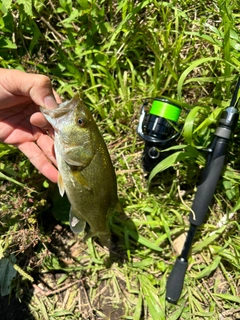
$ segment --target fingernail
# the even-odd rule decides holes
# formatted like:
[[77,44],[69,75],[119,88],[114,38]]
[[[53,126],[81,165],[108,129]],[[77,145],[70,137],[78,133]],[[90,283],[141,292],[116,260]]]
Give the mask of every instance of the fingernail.
[[57,103],[54,97],[52,96],[46,96],[43,101],[44,101],[44,106],[48,109],[54,109],[58,107]]

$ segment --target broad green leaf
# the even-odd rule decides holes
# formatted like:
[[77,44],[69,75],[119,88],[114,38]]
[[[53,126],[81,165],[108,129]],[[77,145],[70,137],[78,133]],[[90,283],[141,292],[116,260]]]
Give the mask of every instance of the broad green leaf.
[[10,8],[13,1],[14,0],[2,0],[2,5],[1,9],[4,14],[8,13],[7,12]]
[[[207,83],[214,83],[214,84],[219,81],[219,78],[213,77],[199,77],[195,78],[191,78],[185,81],[185,84],[187,84],[191,82]],[[224,80],[226,80],[225,77]]]
[[18,151],[18,149],[10,145],[0,142],[0,156],[1,158],[1,153],[6,151],[9,152],[14,152]]
[[[232,27],[232,22],[230,18],[230,16],[231,16],[229,12],[230,6],[227,5],[227,3],[224,4],[224,8],[223,10],[223,6],[220,11],[221,14],[223,19],[224,34],[223,41],[223,50],[224,56],[225,68],[224,73],[225,77],[229,77],[231,74],[231,67],[229,63],[231,63],[231,59],[230,55],[231,45],[230,31]],[[228,96],[230,93],[230,84],[229,82],[227,88],[228,92]]]
[[153,258],[147,258],[143,260],[138,262],[133,262],[132,265],[134,267],[143,269],[150,266],[154,264],[154,262]]
[[49,320],[48,313],[48,312],[44,303],[44,299],[40,298],[39,300],[37,296],[36,299],[37,301],[38,299],[38,305],[40,308],[41,314],[44,320]]
[[24,9],[25,13],[29,15],[31,17],[33,16],[32,5],[32,1],[34,0],[17,0],[17,3],[22,4],[23,4]]
[[215,245],[211,245],[210,248],[211,252],[214,252],[214,254],[217,254],[223,258],[224,260],[229,262],[229,264],[231,264],[237,267],[238,267],[239,263],[239,257],[236,256],[234,252],[231,252],[227,247],[227,245],[224,247],[219,246]]
[[[137,242],[145,246],[150,249],[160,252],[161,252],[164,250],[161,248],[156,244],[147,239],[139,234],[138,233],[136,229],[135,231],[135,225],[133,230],[133,227],[127,227],[127,225],[124,224],[124,221],[119,220],[121,219],[115,219],[123,226],[119,226],[115,224],[114,223],[110,218],[110,221],[109,221],[112,231],[120,236],[122,236],[123,232],[125,231],[129,235]],[[148,222],[145,223],[148,224]],[[125,226],[126,226],[126,228],[124,228]]]
[[90,9],[90,3],[89,5],[88,0],[78,0],[78,2],[83,10],[87,10]]
[[17,48],[16,44],[12,42],[12,40],[7,37],[1,37],[0,40],[0,47],[6,49],[17,49]]
[[2,258],[0,261],[0,290],[1,296],[5,296],[10,294],[10,292],[11,288],[10,288],[12,280],[16,276],[17,272],[14,268],[13,266],[16,261],[16,258],[12,255],[11,257],[7,258]]

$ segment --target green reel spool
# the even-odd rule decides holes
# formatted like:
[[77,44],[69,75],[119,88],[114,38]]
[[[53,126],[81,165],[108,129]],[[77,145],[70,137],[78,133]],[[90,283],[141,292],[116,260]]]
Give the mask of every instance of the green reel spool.
[[149,112],[151,114],[159,117],[164,118],[171,121],[177,122],[179,118],[181,112],[181,108],[178,106],[173,104],[173,103],[166,99],[161,98],[159,99],[154,99],[151,108]]

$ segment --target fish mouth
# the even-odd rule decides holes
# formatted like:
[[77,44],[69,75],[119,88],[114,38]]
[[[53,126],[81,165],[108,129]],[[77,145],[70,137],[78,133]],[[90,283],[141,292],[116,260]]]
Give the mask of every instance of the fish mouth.
[[70,100],[64,102],[60,104],[58,108],[54,110],[53,118],[58,118],[64,116],[69,113],[69,112],[74,110],[78,105],[80,101],[80,98],[78,94],[77,94]]
[[81,100],[78,94],[77,94],[70,100],[68,100],[58,105],[58,108],[50,110],[42,107],[40,107],[41,112],[46,116],[50,116],[52,119],[56,119],[66,115],[70,112],[75,110]]

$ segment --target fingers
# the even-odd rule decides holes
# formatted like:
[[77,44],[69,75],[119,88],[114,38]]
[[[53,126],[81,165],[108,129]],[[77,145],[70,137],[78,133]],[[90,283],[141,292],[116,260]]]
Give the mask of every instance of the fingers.
[[49,160],[56,166],[57,166],[57,164],[54,149],[54,143],[52,138],[47,135],[42,135],[36,140],[37,144]]
[[43,113],[37,112],[35,113],[30,117],[30,121],[32,125],[39,127],[44,130],[46,130],[50,128],[52,126],[49,123],[42,114]]
[[[41,149],[35,143],[31,142],[26,142],[19,145],[18,146],[19,150],[23,152],[29,159],[34,166],[45,176],[50,180],[55,183],[57,183],[58,179],[58,172],[57,170],[45,155]],[[53,160],[52,156],[49,157]],[[49,139],[51,139],[50,136]]]
[[47,133],[50,137],[54,138],[54,130],[51,125],[40,112],[36,112],[30,117],[30,121],[33,126],[38,127],[43,131],[47,132],[46,133],[47,136]]
[[38,74],[32,74],[23,72],[19,70],[0,69],[0,74],[1,84],[6,91],[8,91],[9,95],[14,95],[21,96],[30,97],[36,105],[40,105],[49,109],[57,108],[57,104],[56,99],[60,102],[60,99],[56,92],[53,91],[50,80],[47,76]]

